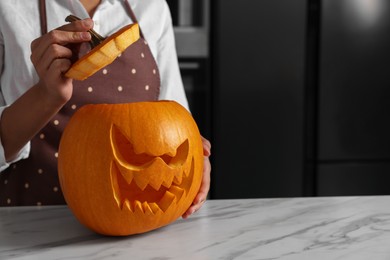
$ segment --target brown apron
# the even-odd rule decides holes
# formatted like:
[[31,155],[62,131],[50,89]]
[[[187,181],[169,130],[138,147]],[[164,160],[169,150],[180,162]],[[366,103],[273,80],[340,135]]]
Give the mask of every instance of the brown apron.
[[[112,63],[84,81],[73,81],[73,95],[71,99],[61,110],[31,141],[31,149],[29,158],[14,163],[0,174],[0,206],[23,205],[44,205],[65,204],[59,183],[57,172],[57,152],[61,134],[73,113],[84,104],[97,103],[124,103],[151,100],[157,100],[160,88],[160,78],[158,68],[147,43],[141,32],[141,38]],[[46,33],[47,29],[46,25],[45,0],[40,0],[41,32]],[[124,0],[124,6],[133,22],[138,22],[128,2]]]

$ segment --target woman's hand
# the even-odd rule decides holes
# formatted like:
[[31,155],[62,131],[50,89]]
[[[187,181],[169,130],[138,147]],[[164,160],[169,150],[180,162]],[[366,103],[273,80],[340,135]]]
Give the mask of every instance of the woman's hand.
[[210,182],[211,164],[209,158],[211,154],[211,145],[209,141],[205,138],[202,136],[203,149],[204,157],[204,161],[203,176],[201,185],[198,193],[189,209],[182,215],[182,218],[186,219],[187,218],[194,213],[200,209],[206,200],[210,187]]
[[73,22],[62,26],[34,40],[31,44],[31,60],[39,76],[39,82],[37,85],[43,90],[46,97],[59,104],[64,104],[70,99],[73,91],[72,79],[65,77],[64,74],[71,66],[71,59],[73,55],[72,51],[69,47],[69,45],[90,41],[91,37],[90,33],[86,32],[93,27],[93,23],[91,19],[87,19]]
[[31,60],[36,70],[39,77],[39,82],[30,88],[20,97],[3,111],[0,123],[0,130],[1,140],[5,156],[7,162],[14,160],[18,155],[21,149],[38,133],[72,96],[73,87],[72,80],[63,75],[70,68],[71,64],[70,58],[73,56],[72,50],[68,48],[71,45],[78,45],[82,42],[86,42],[90,40],[91,36],[87,31],[93,27],[93,23],[91,19],[86,19],[64,25],[34,40],[31,44]]

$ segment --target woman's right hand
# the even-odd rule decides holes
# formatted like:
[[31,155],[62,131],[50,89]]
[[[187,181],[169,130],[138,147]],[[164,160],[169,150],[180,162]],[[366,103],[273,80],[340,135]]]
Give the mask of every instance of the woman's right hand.
[[77,21],[61,26],[34,40],[31,44],[31,60],[39,76],[39,83],[36,85],[41,88],[46,98],[48,98],[57,104],[62,105],[66,103],[71,98],[73,89],[72,79],[65,77],[64,74],[71,66],[71,59],[73,55],[72,51],[69,46],[86,42],[91,41],[91,35],[87,31],[93,27],[93,21],[89,18]]

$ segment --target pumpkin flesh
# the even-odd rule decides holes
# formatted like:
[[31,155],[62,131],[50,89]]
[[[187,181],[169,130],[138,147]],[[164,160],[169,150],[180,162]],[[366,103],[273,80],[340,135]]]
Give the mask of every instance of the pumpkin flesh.
[[78,80],[84,80],[111,63],[126,49],[140,38],[139,27],[137,23],[133,23],[123,27],[118,31],[104,40],[104,41],[94,48],[89,52],[74,63],[71,67],[65,74],[65,76]]

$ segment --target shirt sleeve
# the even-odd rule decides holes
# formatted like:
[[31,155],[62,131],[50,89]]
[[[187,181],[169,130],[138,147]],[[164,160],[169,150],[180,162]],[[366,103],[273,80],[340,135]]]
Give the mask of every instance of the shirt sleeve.
[[[4,150],[1,139],[0,137],[0,175],[1,173],[1,172],[8,168],[11,163],[18,161],[22,159],[28,158],[30,151],[30,142],[27,143],[19,152],[15,159],[9,162],[6,161]],[[3,112],[6,107],[7,106],[1,106],[0,109],[0,119],[1,117]]]
[[[18,155],[13,161],[9,162],[6,161],[4,150],[1,138],[1,135],[0,137],[0,173],[7,168],[8,168],[11,163],[28,157],[30,150],[30,142],[27,143],[22,149],[19,153]],[[1,79],[6,75],[3,75],[4,53],[4,45],[3,36],[1,32],[0,33],[0,73],[1,73],[0,77]],[[5,101],[6,100],[3,94],[1,83],[0,84],[0,120],[1,120],[3,112],[7,105]]]
[[161,81],[160,95],[159,100],[173,100],[184,106],[188,111],[189,109],[188,101],[185,92],[179,66],[176,48],[174,32],[173,27],[171,14],[168,6],[165,0],[164,3],[164,7],[162,11],[163,23],[162,31],[157,44],[158,51],[157,58],[157,62],[159,69]]

